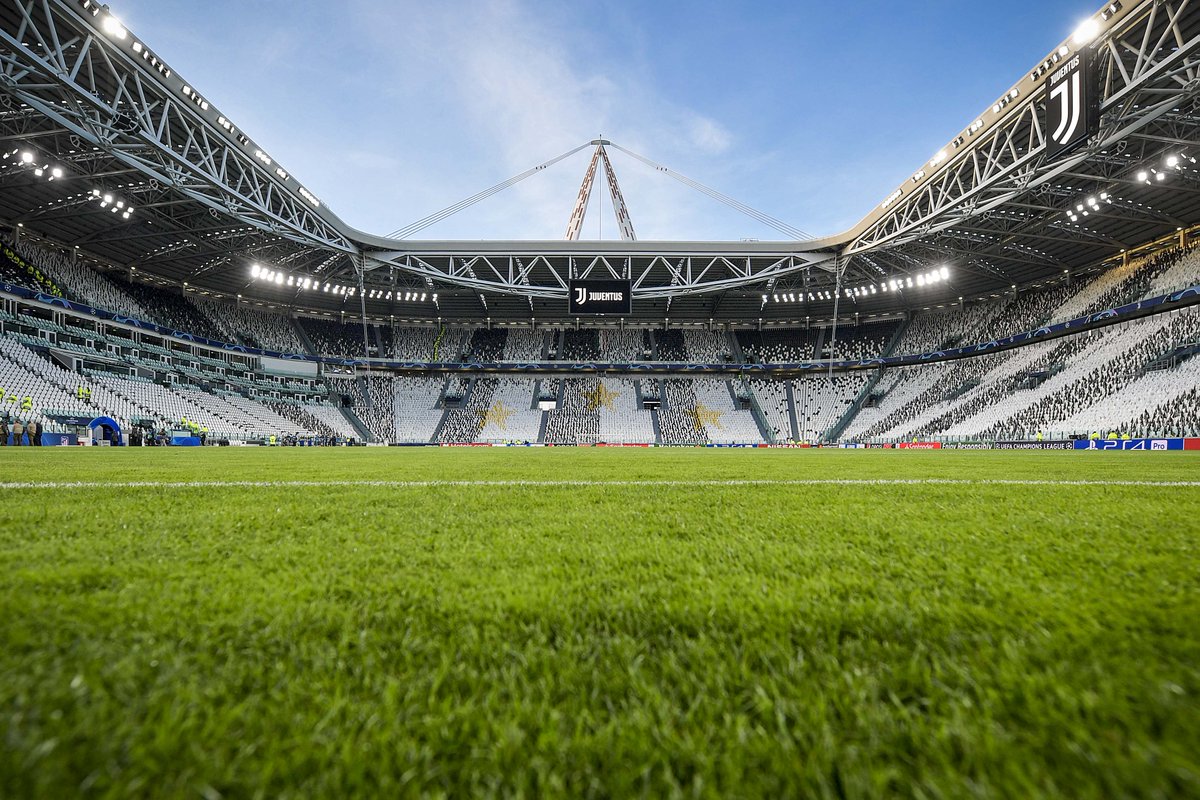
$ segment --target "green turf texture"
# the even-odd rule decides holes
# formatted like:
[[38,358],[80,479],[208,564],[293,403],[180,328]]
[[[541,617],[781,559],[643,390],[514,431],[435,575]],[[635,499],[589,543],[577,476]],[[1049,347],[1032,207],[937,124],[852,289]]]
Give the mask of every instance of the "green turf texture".
[[[1200,798],[1200,488],[1126,486],[828,485],[786,486],[146,488],[0,491],[0,797],[921,797]],[[1200,481],[1200,454],[508,449],[450,450],[30,449],[0,451],[0,474],[8,481],[455,480],[991,479]]]

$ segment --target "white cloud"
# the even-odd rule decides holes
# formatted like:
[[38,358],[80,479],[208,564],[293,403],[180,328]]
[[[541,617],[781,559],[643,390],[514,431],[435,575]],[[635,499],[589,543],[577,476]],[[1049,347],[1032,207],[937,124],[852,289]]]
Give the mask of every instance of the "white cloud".
[[704,152],[711,154],[720,154],[726,152],[732,144],[733,139],[732,134],[717,122],[706,117],[697,116],[691,121],[690,128],[691,139],[695,146]]
[[[602,135],[653,158],[691,161],[728,152],[734,137],[719,121],[672,102],[647,83],[637,66],[616,58],[595,62],[582,58],[571,44],[587,33],[555,22],[517,0],[489,0],[422,7],[419,15],[362,0],[363,6],[352,17],[364,20],[371,58],[388,84],[426,85],[437,107],[414,112],[413,124],[421,125],[423,115],[436,114],[427,123],[444,129],[439,148],[459,154],[447,166],[460,172],[452,180],[460,187],[466,178],[478,176],[459,196],[440,198],[444,206]],[[590,154],[581,153],[472,210],[428,230],[428,236],[561,238]],[[729,222],[730,212],[626,157],[612,154],[639,238],[718,238],[713,217]],[[598,181],[595,191],[606,190],[602,201],[594,194],[584,236],[594,236],[602,225],[608,237],[616,232],[606,188]],[[436,210],[432,207],[411,215],[414,219]],[[596,217],[602,205],[606,219]],[[743,230],[737,221],[730,230]]]

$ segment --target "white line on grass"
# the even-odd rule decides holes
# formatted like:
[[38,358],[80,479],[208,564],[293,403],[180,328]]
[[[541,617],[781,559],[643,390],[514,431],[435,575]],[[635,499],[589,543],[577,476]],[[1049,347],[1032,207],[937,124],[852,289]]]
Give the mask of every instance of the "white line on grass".
[[11,490],[137,489],[250,488],[387,488],[400,489],[423,488],[581,488],[604,487],[626,488],[691,487],[805,487],[836,486],[855,487],[918,486],[1124,487],[1171,488],[1200,488],[1200,481],[1074,480],[968,479],[831,479],[785,479],[649,480],[439,480],[417,481],[355,480],[227,481],[145,481],[1,482],[0,489]]

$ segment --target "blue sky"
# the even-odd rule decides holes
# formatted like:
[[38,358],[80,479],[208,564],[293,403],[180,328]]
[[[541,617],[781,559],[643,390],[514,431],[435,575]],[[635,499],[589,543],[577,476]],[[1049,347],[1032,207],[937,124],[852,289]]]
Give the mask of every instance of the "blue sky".
[[[110,0],[112,11],[218,108],[353,226],[376,234],[392,231],[601,135],[812,234],[831,235],[852,226],[1046,55],[1101,4],[1088,0],[1010,0],[1002,5],[969,0],[723,3],[701,0],[541,2],[537,0],[343,0],[337,3],[279,0]],[[418,238],[561,239],[589,156],[582,153],[420,234]],[[639,239],[780,239],[774,231],[660,175],[619,153],[611,154]],[[596,212],[599,185],[582,238],[617,236],[606,196],[602,220]]]

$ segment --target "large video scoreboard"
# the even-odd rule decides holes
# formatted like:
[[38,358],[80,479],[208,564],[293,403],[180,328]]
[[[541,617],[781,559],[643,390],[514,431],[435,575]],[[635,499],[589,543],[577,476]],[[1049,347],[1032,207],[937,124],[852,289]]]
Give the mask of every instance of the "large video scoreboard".
[[574,280],[569,283],[569,314],[578,316],[591,315],[629,315],[632,311],[632,286],[629,280]]

